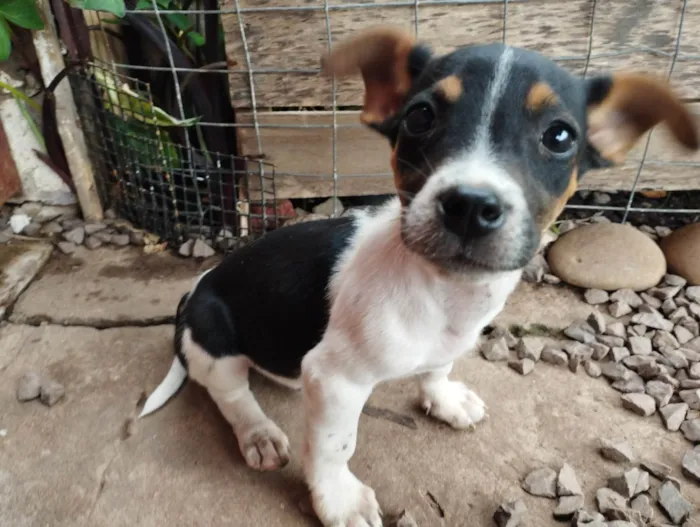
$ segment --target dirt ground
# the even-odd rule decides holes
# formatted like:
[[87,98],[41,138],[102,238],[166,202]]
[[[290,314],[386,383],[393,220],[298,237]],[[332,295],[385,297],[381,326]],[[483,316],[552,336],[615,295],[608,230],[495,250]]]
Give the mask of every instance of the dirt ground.
[[[283,471],[262,474],[251,471],[244,465],[232,432],[204,391],[190,382],[163,410],[134,423],[139,404],[164,376],[172,359],[172,319],[180,294],[190,288],[197,273],[213,264],[181,260],[165,254],[144,256],[135,249],[101,249],[91,252],[81,247],[72,257],[54,255],[14,303],[9,302],[0,329],[0,525],[9,527],[110,526],[313,526],[319,524],[299,508],[305,497],[298,454],[301,437],[300,395],[255,377],[252,387],[263,408],[289,435],[295,457]],[[700,488],[680,475],[680,459],[691,446],[680,433],[667,433],[657,416],[643,418],[621,408],[619,394],[604,381],[538,362],[533,374],[522,377],[502,363],[489,363],[479,357],[466,357],[457,364],[453,376],[464,381],[488,403],[490,418],[471,432],[456,432],[422,415],[415,405],[416,389],[410,380],[380,386],[369,401],[375,410],[361,419],[357,451],[351,465],[358,476],[374,488],[388,519],[406,508],[421,526],[489,526],[495,509],[501,501],[523,498],[529,511],[525,525],[536,527],[559,525],[552,519],[553,501],[526,495],[520,488],[521,479],[531,470],[546,464],[556,469],[567,461],[576,471],[592,510],[594,491],[623,469],[596,453],[600,438],[628,440],[640,458],[671,465],[687,499],[700,506]],[[573,291],[562,287],[521,285],[498,320],[503,323],[529,327],[561,328],[592,311]],[[30,369],[64,383],[67,395],[51,409],[35,401],[19,404],[15,394],[18,377]],[[31,273],[39,271],[46,249],[37,248]],[[26,284],[13,290],[15,297]]]

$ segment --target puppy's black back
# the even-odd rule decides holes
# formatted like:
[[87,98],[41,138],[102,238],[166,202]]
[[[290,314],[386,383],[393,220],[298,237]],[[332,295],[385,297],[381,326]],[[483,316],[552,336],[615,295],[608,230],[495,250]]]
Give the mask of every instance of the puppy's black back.
[[215,357],[239,354],[247,355],[255,364],[272,373],[287,377],[298,377],[303,356],[319,342],[327,325],[329,308],[327,287],[335,265],[356,230],[352,216],[333,219],[307,222],[273,231],[228,256],[220,265],[204,276],[188,300],[184,315],[191,330],[193,340]]

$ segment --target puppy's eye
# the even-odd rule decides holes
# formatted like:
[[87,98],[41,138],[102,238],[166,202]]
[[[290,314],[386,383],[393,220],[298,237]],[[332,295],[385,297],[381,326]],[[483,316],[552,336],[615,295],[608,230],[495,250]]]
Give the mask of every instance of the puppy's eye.
[[551,152],[558,155],[566,154],[572,151],[576,143],[576,132],[571,126],[564,122],[560,121],[554,121],[544,132],[541,138],[541,142],[544,147]]
[[435,116],[432,107],[425,103],[420,103],[409,109],[404,119],[403,124],[404,129],[409,136],[420,136],[432,130],[435,122]]

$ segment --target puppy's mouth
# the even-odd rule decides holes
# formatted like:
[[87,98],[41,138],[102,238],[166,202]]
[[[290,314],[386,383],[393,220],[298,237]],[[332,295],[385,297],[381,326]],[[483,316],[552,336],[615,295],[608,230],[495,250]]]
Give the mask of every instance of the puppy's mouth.
[[435,217],[421,217],[420,211],[411,211],[411,207],[404,207],[401,224],[401,234],[404,245],[411,251],[420,255],[443,269],[455,272],[465,272],[469,270],[479,270],[491,272],[502,272],[513,271],[524,268],[535,255],[540,242],[540,234],[534,225],[534,221],[524,221],[518,225],[505,224],[501,229],[486,236],[464,239],[445,229],[444,225]]

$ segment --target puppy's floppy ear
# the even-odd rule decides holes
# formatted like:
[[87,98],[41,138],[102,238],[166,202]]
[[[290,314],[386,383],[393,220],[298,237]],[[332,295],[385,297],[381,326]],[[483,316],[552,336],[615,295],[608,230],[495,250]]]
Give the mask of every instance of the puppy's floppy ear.
[[412,35],[396,28],[388,27],[377,27],[361,32],[335,46],[329,55],[323,56],[321,62],[323,73],[329,76],[334,75],[339,78],[361,74],[365,85],[364,104],[360,119],[364,124],[379,128],[388,119],[394,116],[401,107],[414,80],[422,71],[431,58],[431,52],[425,47],[417,45]]
[[678,142],[689,149],[697,150],[699,146],[698,132],[694,118],[685,106],[670,89],[666,83],[647,75],[635,74],[619,74],[615,75],[595,77],[586,81],[587,101],[588,142],[593,151],[593,168],[613,164],[623,163],[626,155],[642,135],[659,123],[664,122]]

